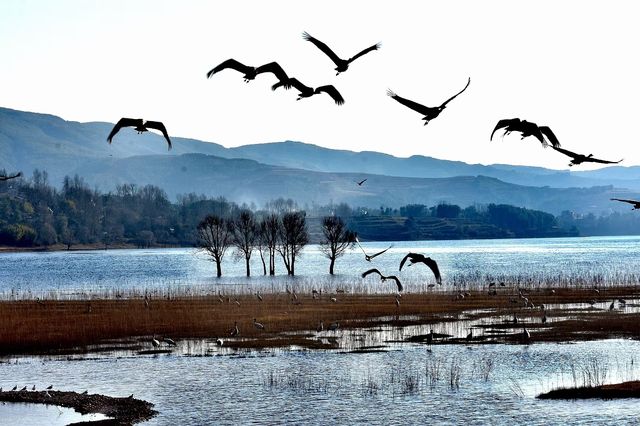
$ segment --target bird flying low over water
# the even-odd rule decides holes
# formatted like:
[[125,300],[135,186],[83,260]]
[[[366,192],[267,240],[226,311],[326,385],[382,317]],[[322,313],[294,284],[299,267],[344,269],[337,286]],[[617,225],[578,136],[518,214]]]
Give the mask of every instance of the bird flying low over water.
[[392,245],[385,249],[372,255],[368,255],[364,250],[359,241],[357,237],[355,237],[355,240],[358,245],[364,254],[365,256],[365,260],[369,261],[369,262],[374,258],[384,253],[394,246]]
[[387,94],[388,96],[405,106],[419,113],[425,116],[421,119],[425,121],[424,125],[426,126],[429,122],[439,116],[441,112],[445,109],[446,105],[466,90],[470,83],[470,77],[468,82],[462,90],[437,107],[428,107],[407,99],[399,96],[389,89],[388,88]]
[[281,80],[272,86],[272,90],[275,90],[279,87],[284,86],[285,89],[292,86],[299,91],[299,94],[297,100],[310,97],[323,92],[328,94],[334,101],[337,105],[341,105],[345,102],[343,97],[333,85],[326,85],[318,87],[314,89],[311,87],[305,85],[295,78],[291,78],[286,80]]
[[19,172],[13,175],[0,175],[0,181],[6,181],[8,180],[17,178],[22,176],[22,172]]
[[303,33],[303,38],[308,41],[312,43],[324,53],[334,62],[336,66],[335,70],[337,71],[336,75],[338,75],[342,72],[345,72],[348,68],[350,63],[356,59],[372,51],[377,50],[381,47],[380,43],[371,46],[363,50],[352,57],[346,60],[339,57],[324,43],[313,37],[306,32]]
[[627,203],[632,204],[633,208],[633,210],[638,209],[640,209],[640,201],[627,199],[622,199],[612,198],[609,200],[613,200]]
[[571,157],[571,162],[570,160],[569,166],[578,165],[585,162],[589,162],[605,164],[617,164],[624,160],[615,161],[611,161],[594,158],[592,153],[586,156],[582,154],[575,153],[571,151],[558,147],[553,147],[553,149],[567,156]]
[[366,180],[367,182],[367,178],[364,179],[360,181],[356,182],[358,186],[362,186],[363,185]]
[[524,120],[520,120],[519,118],[514,118],[512,119],[503,119],[498,122],[491,135],[490,140],[492,140],[494,133],[499,129],[504,128],[503,137],[515,131],[522,134],[521,139],[530,136],[536,137],[544,147],[548,146],[550,144],[555,148],[560,147],[560,142],[548,126],[539,126],[535,123]]
[[382,282],[384,282],[388,279],[394,280],[395,281],[397,286],[398,292],[402,292],[403,291],[403,287],[400,281],[397,276],[384,276],[378,269],[374,268],[363,272],[362,274],[362,278],[364,278],[369,275],[373,273],[375,273],[379,275],[381,279]]
[[400,272],[408,259],[411,266],[415,263],[423,263],[429,267],[433,272],[435,277],[438,284],[442,284],[440,272],[437,263],[432,259],[423,255],[416,253],[408,253],[402,260],[399,267]]
[[121,128],[126,127],[135,127],[135,130],[139,133],[147,132],[149,129],[153,129],[161,131],[166,140],[168,144],[168,149],[172,149],[172,144],[168,134],[166,128],[162,122],[156,121],[144,121],[143,119],[121,118],[115,125],[108,136],[107,141],[111,144],[113,138],[118,132]]
[[258,74],[270,72],[274,74],[281,81],[289,79],[287,75],[279,64],[275,62],[271,62],[258,67],[256,67],[245,65],[234,59],[228,59],[207,72],[206,77],[210,78],[215,74],[225,69],[232,69],[240,72],[244,74],[243,78],[246,83],[255,79]]

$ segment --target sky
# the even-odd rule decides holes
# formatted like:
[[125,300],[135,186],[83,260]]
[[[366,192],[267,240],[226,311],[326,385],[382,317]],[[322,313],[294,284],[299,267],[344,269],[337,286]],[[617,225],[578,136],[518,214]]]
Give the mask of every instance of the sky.
[[[401,1],[244,1],[240,2],[180,1],[3,0],[0,5],[0,106],[57,115],[71,121],[117,121],[121,116],[163,121],[171,135],[211,141],[229,147],[247,144],[294,140],[336,149],[378,151],[402,157],[421,155],[481,164],[504,163],[566,169],[569,159],[531,139],[521,140],[517,134],[488,141],[497,120],[516,117],[549,126],[566,149],[610,160],[626,159],[621,165],[640,165],[640,150],[634,130],[640,96],[640,56],[638,52],[640,3],[632,1]],[[309,86],[334,85],[347,100],[339,107],[326,94],[296,101],[296,90],[271,92],[275,77],[263,74],[246,85],[240,73],[227,69],[207,79],[206,72],[229,57],[254,67],[276,60],[287,72]],[[436,106],[463,88],[469,76],[472,82],[466,92],[451,102],[438,118],[423,127],[422,116],[386,96],[387,89],[424,105]],[[383,47],[354,61],[347,72],[336,77],[332,61],[300,35],[305,31],[330,46],[340,57],[347,58],[380,41]],[[594,168],[582,164],[577,170]]]

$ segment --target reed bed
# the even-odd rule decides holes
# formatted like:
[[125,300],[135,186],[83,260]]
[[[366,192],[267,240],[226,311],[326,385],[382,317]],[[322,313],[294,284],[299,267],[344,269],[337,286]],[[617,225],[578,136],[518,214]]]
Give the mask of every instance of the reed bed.
[[[90,294],[83,298],[31,298],[0,301],[0,351],[9,354],[91,349],[91,345],[105,344],[118,339],[140,339],[148,344],[153,336],[167,336],[173,338],[228,338],[230,331],[237,321],[241,339],[231,340],[226,344],[237,347],[280,347],[291,345],[326,348],[336,346],[316,338],[315,331],[321,320],[325,328],[336,321],[342,330],[375,327],[385,323],[394,326],[429,324],[462,317],[493,318],[498,323],[515,312],[530,325],[533,341],[557,341],[609,337],[640,337],[637,325],[640,314],[600,309],[570,310],[571,316],[548,307],[549,324],[539,324],[540,310],[523,307],[518,301],[518,288],[503,287],[494,296],[485,290],[468,291],[462,299],[460,290],[404,294],[397,307],[395,294],[355,294],[348,292],[323,292],[316,296],[308,289],[297,288],[293,291],[256,293],[254,288],[235,292],[206,290],[204,295],[192,288],[180,291],[154,290],[133,290],[129,292],[107,293],[105,298]],[[528,299],[537,305],[584,304],[591,301],[603,303],[620,298],[640,298],[637,286],[623,287],[600,288],[598,294],[591,288],[527,289]],[[254,317],[266,326],[264,330],[257,329],[253,324]]]

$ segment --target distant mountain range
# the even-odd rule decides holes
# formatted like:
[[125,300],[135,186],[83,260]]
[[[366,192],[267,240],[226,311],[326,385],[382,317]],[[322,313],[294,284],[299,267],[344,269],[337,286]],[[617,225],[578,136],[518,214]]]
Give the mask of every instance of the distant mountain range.
[[[0,108],[0,167],[9,171],[21,170],[28,176],[36,168],[48,171],[51,183],[59,184],[65,175],[79,174],[90,184],[104,190],[110,190],[120,183],[153,184],[165,189],[172,198],[181,193],[195,192],[213,196],[221,195],[239,202],[254,202],[259,205],[268,200],[282,196],[292,198],[300,203],[319,204],[345,202],[355,206],[378,207],[382,205],[392,207],[413,203],[433,205],[444,201],[464,206],[476,203],[504,203],[556,213],[564,210],[598,213],[613,210],[627,210],[628,206],[609,201],[610,196],[635,197],[640,191],[640,167],[609,167],[593,171],[575,172],[522,166],[470,164],[421,156],[402,158],[375,152],[357,152],[328,149],[313,145],[290,141],[226,148],[218,144],[173,136],[174,150],[168,151],[162,137],[152,133],[138,135],[128,129],[122,130],[110,146],[105,140],[114,123],[99,122],[82,123],[66,121],[56,116]],[[361,188],[353,182],[367,177],[368,181]]]

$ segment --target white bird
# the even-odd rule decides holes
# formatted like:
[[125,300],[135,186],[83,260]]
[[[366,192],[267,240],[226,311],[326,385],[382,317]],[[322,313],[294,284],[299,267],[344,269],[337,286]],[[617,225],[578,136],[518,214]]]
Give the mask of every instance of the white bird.
[[259,301],[263,301],[263,297],[258,293],[256,291],[256,296]]
[[337,303],[337,299],[335,297],[331,297],[330,300],[335,303],[336,301]]
[[224,343],[222,339],[218,338],[217,340],[216,338],[216,345],[219,346],[223,346],[223,342]]
[[317,332],[322,332],[324,329],[324,325],[322,320],[321,320],[317,328]]
[[154,338],[153,337],[151,341],[152,345],[156,348],[159,347],[160,343],[155,337]]
[[255,327],[260,330],[264,330],[265,328],[265,326],[261,323],[257,322],[256,318],[254,318],[253,322]]

